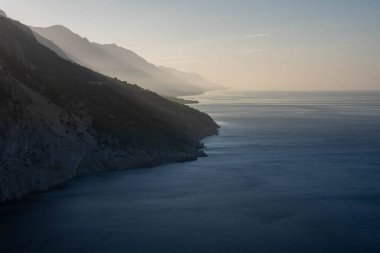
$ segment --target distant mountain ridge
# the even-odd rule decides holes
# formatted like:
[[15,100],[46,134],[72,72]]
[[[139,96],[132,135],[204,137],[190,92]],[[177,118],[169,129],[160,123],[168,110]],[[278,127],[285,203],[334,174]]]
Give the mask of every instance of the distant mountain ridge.
[[225,88],[221,86],[221,85],[209,82],[203,78],[200,74],[196,73],[189,73],[177,70],[176,69],[163,66],[159,66],[160,69],[189,83],[195,83],[208,90],[220,90]]
[[49,40],[43,37],[37,33],[33,31],[33,33],[39,43],[43,45],[48,48],[54,52],[59,56],[64,59],[67,60],[74,62],[74,61],[69,58],[56,44]]
[[[118,46],[115,44],[99,44],[82,37],[63,26],[59,25],[55,25],[47,28],[32,27],[32,30],[36,33],[57,45],[64,54],[73,61],[81,65],[89,68],[93,70],[112,77],[116,77],[122,80],[137,84],[142,87],[166,96],[173,96],[196,95],[214,89],[209,83],[202,78],[189,78],[183,75],[183,77],[171,69],[167,71],[169,69],[160,68],[150,63],[132,51]],[[43,42],[39,41],[46,46]]]
[[[206,114],[186,106],[167,100],[153,92],[145,90],[135,85],[102,75],[82,66],[62,58],[57,53],[42,45],[30,29],[18,22],[0,15],[0,202],[15,199],[34,191],[45,190],[80,174],[108,170],[133,168],[156,165],[167,162],[192,160],[202,155],[200,139],[217,133],[217,124]],[[49,46],[56,49],[55,45],[49,42]]]

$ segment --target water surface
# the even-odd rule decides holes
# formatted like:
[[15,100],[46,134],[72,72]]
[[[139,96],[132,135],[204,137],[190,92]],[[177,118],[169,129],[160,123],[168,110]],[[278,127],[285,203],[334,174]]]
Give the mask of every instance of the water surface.
[[160,252],[166,253],[175,252],[223,253],[254,252],[318,253],[341,252],[380,252],[380,92],[313,92],[284,93],[280,92],[242,93],[224,91],[205,94],[198,98],[201,103],[195,107],[210,114],[222,127],[219,135],[205,140],[209,157],[186,163],[166,165],[154,168],[102,173],[79,177],[61,188],[34,196],[15,204],[3,207],[1,211],[0,252],[127,252],[131,253]]

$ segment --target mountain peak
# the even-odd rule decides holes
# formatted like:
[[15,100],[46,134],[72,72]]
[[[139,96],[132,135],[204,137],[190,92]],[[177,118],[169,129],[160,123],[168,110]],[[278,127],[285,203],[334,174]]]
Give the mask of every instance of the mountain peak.
[[7,17],[6,13],[0,9],[0,16]]
[[[33,30],[38,33],[42,36],[49,39],[48,37],[53,36],[57,36],[65,37],[66,39],[70,38],[76,40],[82,40],[87,42],[90,43],[90,41],[86,38],[82,37],[78,34],[74,33],[73,31],[66,27],[62,25],[54,25],[45,28],[39,27],[32,27]],[[49,35],[50,32],[50,36],[47,36],[46,31]],[[42,32],[45,31],[44,33]]]
[[47,27],[47,29],[58,30],[66,31],[70,31],[71,33],[71,30],[66,27],[62,25],[52,25],[54,26]]

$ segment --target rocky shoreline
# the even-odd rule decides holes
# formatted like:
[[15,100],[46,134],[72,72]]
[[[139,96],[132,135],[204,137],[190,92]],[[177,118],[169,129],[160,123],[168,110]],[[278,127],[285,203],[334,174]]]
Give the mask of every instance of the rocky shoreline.
[[[116,146],[111,143],[104,143],[104,140],[93,133],[91,121],[84,118],[77,118],[69,114],[60,108],[50,104],[44,99],[38,96],[21,84],[13,83],[11,87],[4,86],[0,87],[0,93],[5,94],[11,89],[11,101],[0,107],[0,158],[0,202],[7,202],[19,199],[32,192],[43,191],[69,180],[79,175],[102,171],[132,169],[133,168],[150,167],[173,162],[182,162],[194,160],[205,155],[202,150],[205,146],[200,142],[190,142],[178,150],[169,146],[159,149],[150,147],[122,146]],[[201,138],[217,134],[217,127],[211,127],[199,131],[197,138]],[[76,124],[76,128],[69,127]]]
[[[29,178],[30,182],[13,182],[14,188],[6,190],[2,189],[0,197],[1,197],[0,205],[5,204],[19,200],[21,200],[29,195],[50,190],[60,185],[64,184],[78,176],[94,173],[122,170],[145,168],[153,168],[162,165],[172,163],[181,163],[190,161],[194,161],[201,157],[207,157],[207,154],[199,150],[199,151],[186,154],[177,154],[175,155],[171,154],[166,157],[153,157],[149,158],[143,157],[135,157],[128,159],[127,163],[119,167],[109,168],[113,164],[118,164],[122,163],[122,160],[113,161],[105,166],[106,162],[103,160],[97,162],[103,163],[103,167],[81,168],[76,173],[63,175],[56,175],[46,176],[46,180],[42,181],[37,179]],[[70,171],[77,171],[74,169],[70,169]],[[21,184],[23,187],[16,186]],[[3,182],[4,178],[0,181]],[[31,183],[33,181],[36,183]]]

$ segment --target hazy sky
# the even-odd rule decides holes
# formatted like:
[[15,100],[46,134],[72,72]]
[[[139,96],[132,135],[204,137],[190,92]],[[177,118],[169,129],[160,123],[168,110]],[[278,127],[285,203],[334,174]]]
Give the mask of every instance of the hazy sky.
[[114,43],[132,50],[157,65],[164,65],[191,72],[198,72],[210,80],[230,87],[259,90],[288,90],[299,89],[303,90],[334,89],[380,89],[380,0],[218,0],[0,0],[0,7],[11,17],[33,26],[46,26],[61,24],[93,41],[104,43]]

